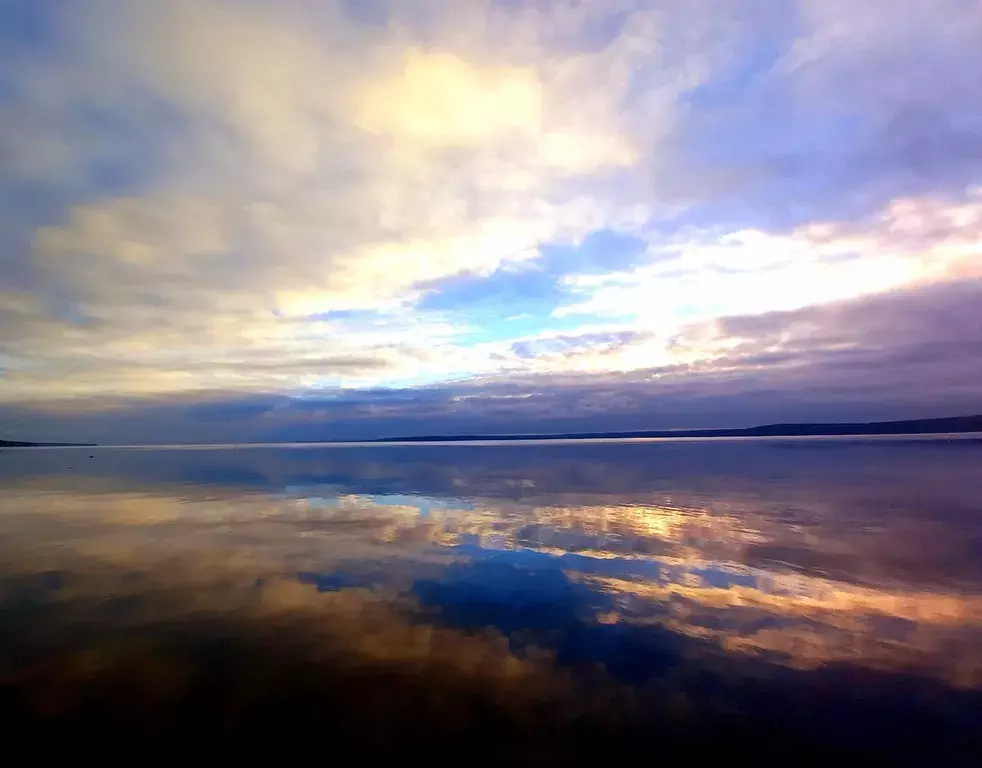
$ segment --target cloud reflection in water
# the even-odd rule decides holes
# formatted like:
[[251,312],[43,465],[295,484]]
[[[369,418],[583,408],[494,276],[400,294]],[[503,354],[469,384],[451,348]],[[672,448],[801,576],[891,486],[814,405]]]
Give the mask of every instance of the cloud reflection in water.
[[[4,697],[26,697],[30,711],[74,723],[72,712],[105,711],[135,698],[149,708],[141,713],[161,730],[192,711],[207,689],[220,698],[222,716],[241,727],[277,700],[343,709],[346,695],[373,712],[371,726],[410,710],[457,723],[458,736],[483,716],[460,701],[509,719],[510,736],[525,741],[540,717],[554,736],[582,719],[628,740],[652,724],[680,733],[726,716],[757,717],[763,702],[797,701],[795,715],[764,713],[803,735],[802,711],[813,709],[845,735],[851,705],[893,724],[904,713],[940,707],[937,690],[957,701],[955,725],[976,708],[982,680],[982,568],[974,557],[982,536],[976,516],[978,445],[839,442],[835,445],[777,443],[459,448],[411,448],[191,451],[5,452],[0,523]],[[402,691],[394,700],[371,691],[376,686]],[[312,676],[306,689],[295,676],[302,667]]]

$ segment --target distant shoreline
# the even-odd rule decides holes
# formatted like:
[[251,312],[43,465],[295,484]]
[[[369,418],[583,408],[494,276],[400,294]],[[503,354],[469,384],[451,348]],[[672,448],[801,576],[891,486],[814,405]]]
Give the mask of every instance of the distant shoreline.
[[[827,437],[848,436],[865,437],[888,436],[919,436],[982,433],[982,414],[947,418],[873,422],[843,423],[795,423],[775,424],[736,429],[660,430],[560,433],[440,435],[407,436],[352,440],[301,441],[289,443],[256,442],[234,444],[239,446],[286,445],[376,444],[549,441],[640,439],[683,439],[761,437]],[[0,440],[0,448],[95,447],[206,447],[210,444],[183,444],[173,445],[148,443],[137,446],[115,445],[102,445],[91,443],[41,443]]]
[[54,442],[32,442],[14,441],[0,440],[0,448],[47,447],[95,447],[99,444],[91,443],[76,443]]
[[499,435],[487,434],[390,437],[361,441],[374,443],[506,441],[658,438],[764,437],[912,435],[967,433],[982,432],[982,414],[949,418],[857,423],[797,423],[775,424],[736,429],[670,430],[558,433],[547,433],[520,435]]

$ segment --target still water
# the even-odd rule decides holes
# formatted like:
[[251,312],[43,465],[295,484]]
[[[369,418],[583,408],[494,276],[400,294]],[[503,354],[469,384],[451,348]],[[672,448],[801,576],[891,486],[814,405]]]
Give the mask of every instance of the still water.
[[226,447],[211,449],[25,449],[0,451],[0,724],[6,744],[25,743],[39,760],[74,760],[86,749],[121,750],[142,762],[183,754],[302,754],[340,759],[339,749],[355,748],[359,757],[427,755],[431,761],[590,762],[628,753],[652,760],[673,748],[697,757],[714,752],[789,755],[792,748],[850,757],[925,754],[942,764],[977,760],[982,712],[982,440],[849,439],[471,445]]

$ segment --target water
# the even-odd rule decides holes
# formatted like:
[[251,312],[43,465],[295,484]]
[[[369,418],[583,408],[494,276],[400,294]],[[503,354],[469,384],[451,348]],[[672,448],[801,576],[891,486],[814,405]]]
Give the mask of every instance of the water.
[[0,719],[7,744],[24,741],[41,761],[115,749],[144,762],[203,749],[280,758],[314,744],[324,757],[354,746],[360,755],[524,762],[588,762],[620,755],[654,756],[672,747],[696,757],[715,751],[794,757],[802,749],[852,757],[922,750],[937,762],[970,761],[978,746],[982,682],[982,440],[803,439],[602,443],[173,449],[26,449],[0,452]]

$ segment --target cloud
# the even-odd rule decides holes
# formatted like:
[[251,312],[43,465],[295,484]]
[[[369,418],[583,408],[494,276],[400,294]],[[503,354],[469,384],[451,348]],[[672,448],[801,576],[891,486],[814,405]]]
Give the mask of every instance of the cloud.
[[654,328],[683,318],[697,319],[757,309],[790,309],[956,277],[973,277],[982,273],[982,191],[972,188],[961,201],[926,198],[897,199],[867,220],[812,222],[785,235],[752,229],[707,237],[702,233],[683,233],[676,242],[657,244],[652,262],[625,272],[605,272],[566,276],[565,282],[581,299],[555,310],[557,315],[575,314],[632,315]]
[[395,76],[368,85],[359,93],[355,113],[356,123],[367,130],[425,142],[436,146],[478,143],[515,131],[540,131],[542,126],[542,87],[534,70],[516,68],[481,71],[452,55],[409,50],[402,69]]
[[[321,395],[334,388],[431,387],[516,377],[623,376],[655,368],[717,375],[723,342],[711,334],[712,321],[730,315],[788,310],[979,275],[980,203],[975,160],[977,80],[968,73],[981,36],[973,2],[870,4],[858,11],[840,3],[642,2],[385,2],[354,12],[349,3],[88,0],[25,10],[35,35],[0,39],[11,64],[0,77],[3,94],[0,238],[0,400],[12,404],[148,397],[162,399]],[[788,351],[760,350],[753,359],[774,364]],[[705,339],[678,343],[695,326]],[[525,285],[531,289],[521,303],[508,300]]]
[[[307,392],[302,396],[245,395],[233,390],[137,398],[39,402],[30,408],[8,406],[0,411],[7,439],[30,429],[41,439],[81,439],[106,442],[201,442],[350,439],[437,433],[512,433],[750,426],[781,421],[848,421],[958,415],[982,410],[976,383],[982,375],[982,338],[979,334],[982,282],[948,281],[905,291],[787,311],[725,317],[692,324],[678,331],[671,354],[683,361],[638,367],[651,349],[652,337],[633,331],[594,330],[533,340],[502,350],[495,370],[450,382],[419,384],[409,387],[366,387]],[[200,419],[200,408],[237,415],[234,419]],[[634,363],[616,367],[619,355]]]
[[[714,425],[749,426],[764,421],[787,420],[903,418],[912,413],[941,416],[978,411],[982,404],[974,383],[982,373],[982,338],[979,334],[982,285],[977,281],[949,281],[910,290],[789,311],[729,317],[685,326],[675,338],[673,355],[685,361],[616,371],[618,354],[635,354],[651,342],[648,336],[635,332],[592,332],[530,342],[511,350],[516,366],[508,376],[492,376],[447,387],[402,392],[375,421],[369,405],[361,421],[355,418],[363,407],[354,395],[323,403],[324,413],[338,414],[347,407],[345,426],[369,435],[392,434],[398,419],[415,432],[572,430],[665,428]],[[603,374],[579,373],[588,367],[578,356],[614,357]],[[333,418],[319,429],[341,427]],[[575,360],[569,367],[559,362],[566,355]],[[366,392],[363,402],[374,402],[375,396]],[[289,421],[289,407],[281,415]]]
[[[266,6],[179,2],[172,4],[96,4],[63,22],[84,77],[77,91],[58,81],[62,110],[72,114],[88,98],[112,114],[144,109],[151,99],[165,103],[177,122],[167,125],[165,166],[154,183],[124,195],[97,195],[71,205],[62,219],[34,231],[28,260],[34,308],[16,313],[16,335],[6,352],[14,361],[6,399],[28,397],[47,381],[52,396],[75,390],[109,394],[165,389],[283,386],[261,374],[264,355],[283,360],[282,379],[305,367],[304,360],[343,360],[366,350],[366,341],[356,332],[338,340],[329,325],[305,317],[348,309],[393,311],[413,300],[419,283],[463,273],[489,274],[506,262],[533,256],[538,242],[578,237],[609,217],[610,206],[588,197],[546,200],[553,176],[564,177],[589,155],[591,168],[607,161],[581,152],[571,166],[556,150],[569,136],[562,115],[544,109],[535,67],[473,65],[454,53],[424,50],[397,40],[391,53],[378,45],[373,33],[328,11],[311,29],[293,12],[278,13]],[[57,54],[33,65],[37,72],[61,74],[70,64]],[[58,140],[85,157],[92,149],[72,132]],[[369,344],[366,352],[379,358],[367,371],[382,369],[387,352]],[[310,375],[332,376],[337,366],[309,364]],[[404,361],[418,359],[417,349],[389,350]],[[214,362],[213,376],[200,377],[198,360]],[[256,377],[239,362],[258,358]],[[346,34],[365,46],[338,43]],[[229,357],[238,372],[224,376]],[[23,303],[18,293],[4,303]],[[464,155],[445,154],[456,146]]]

